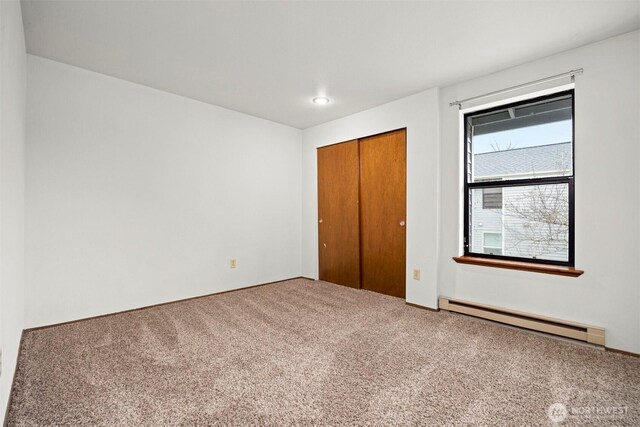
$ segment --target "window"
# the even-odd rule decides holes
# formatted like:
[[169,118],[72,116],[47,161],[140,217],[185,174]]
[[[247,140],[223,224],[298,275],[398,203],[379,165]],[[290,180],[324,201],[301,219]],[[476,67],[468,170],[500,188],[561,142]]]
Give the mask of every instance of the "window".
[[502,233],[497,233],[485,232],[483,238],[483,249],[485,254],[498,255],[502,254]]
[[465,132],[465,174],[464,251],[466,256],[472,256],[568,266],[574,266],[574,231],[573,227],[574,205],[574,92],[573,90],[493,108],[464,114]]
[[484,188],[483,193],[482,209],[502,209],[502,188]]

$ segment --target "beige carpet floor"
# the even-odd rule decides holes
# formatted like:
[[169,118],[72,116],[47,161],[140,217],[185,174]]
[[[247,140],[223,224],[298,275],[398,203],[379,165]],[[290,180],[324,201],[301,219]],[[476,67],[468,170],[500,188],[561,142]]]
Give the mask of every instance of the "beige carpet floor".
[[640,359],[608,352],[451,313],[435,313],[405,305],[401,299],[320,282],[300,279],[25,333],[8,420],[9,425],[125,425],[130,426],[201,425],[552,425],[547,413],[549,405],[562,403],[569,413],[562,425],[640,425]]

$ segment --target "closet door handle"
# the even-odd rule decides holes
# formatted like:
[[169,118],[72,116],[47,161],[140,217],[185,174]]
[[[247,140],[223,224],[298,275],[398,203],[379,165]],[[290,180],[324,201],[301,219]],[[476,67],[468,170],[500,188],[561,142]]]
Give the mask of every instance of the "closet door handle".
[[399,223],[400,226],[403,227],[405,226],[405,221],[403,220],[402,219]]
[[323,219],[321,219],[323,218],[319,219],[318,223],[319,221],[319,223],[323,223]]

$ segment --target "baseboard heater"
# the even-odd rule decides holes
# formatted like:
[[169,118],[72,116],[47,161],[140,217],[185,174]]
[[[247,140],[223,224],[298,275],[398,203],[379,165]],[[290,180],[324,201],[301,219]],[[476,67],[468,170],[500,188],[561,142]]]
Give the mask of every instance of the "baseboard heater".
[[594,344],[604,346],[605,344],[605,329],[600,327],[576,323],[534,314],[460,300],[443,297],[439,297],[439,309],[464,314],[519,327],[583,341]]

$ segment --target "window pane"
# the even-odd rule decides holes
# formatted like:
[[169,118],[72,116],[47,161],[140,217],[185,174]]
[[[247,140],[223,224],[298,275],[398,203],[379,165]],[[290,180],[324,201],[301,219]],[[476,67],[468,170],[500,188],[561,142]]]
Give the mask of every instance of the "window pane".
[[501,235],[501,241],[497,248],[502,248],[502,255],[523,258],[530,258],[568,262],[569,218],[569,200],[568,183],[531,186],[502,187],[502,209],[483,209],[483,189],[472,189],[470,193],[470,243],[469,250],[473,253],[488,253],[485,249],[497,241],[496,235]]
[[488,188],[483,190],[483,209],[502,209],[502,188]]
[[500,233],[489,233],[485,232],[484,235],[484,246],[486,247],[497,248],[501,248],[502,246],[502,234]]
[[467,131],[471,136],[471,144],[472,182],[496,180],[522,179],[572,175],[572,145],[573,135],[571,95],[564,95],[560,97],[539,101],[491,112],[467,116]]

